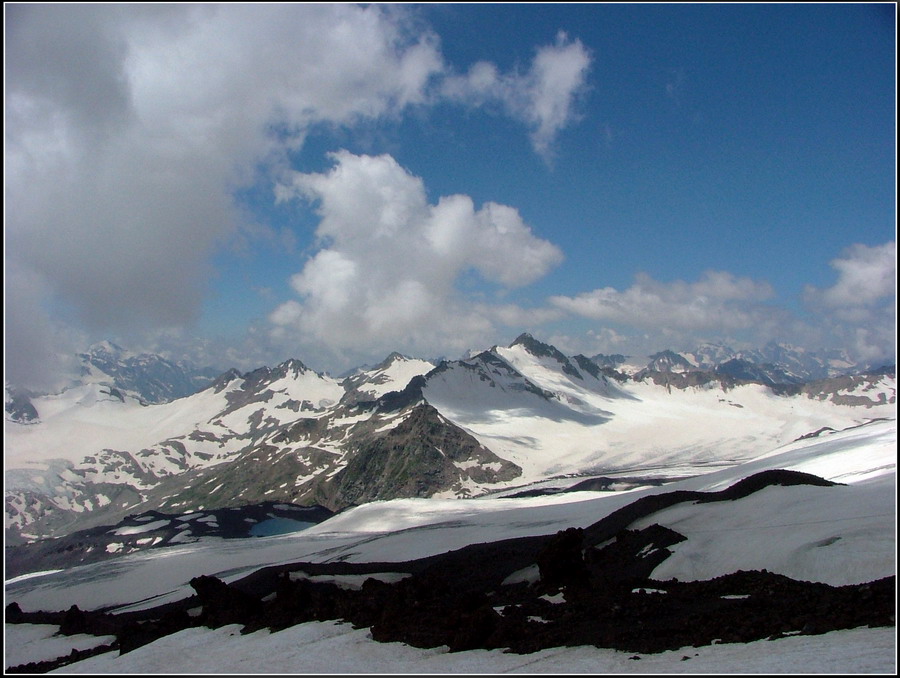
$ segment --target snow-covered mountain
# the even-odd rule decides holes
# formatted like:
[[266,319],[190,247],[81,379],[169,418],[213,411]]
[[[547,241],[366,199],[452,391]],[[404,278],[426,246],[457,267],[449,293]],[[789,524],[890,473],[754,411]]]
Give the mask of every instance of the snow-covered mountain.
[[93,345],[84,353],[78,355],[81,364],[79,377],[75,385],[94,383],[100,383],[137,397],[148,403],[162,403],[193,394],[209,385],[218,373],[210,368],[198,368],[184,361],[172,361],[155,354],[145,353],[131,353],[109,341],[104,341]]
[[433,369],[435,365],[428,361],[408,357],[395,352],[387,357],[384,361],[372,368],[360,369],[345,378],[341,383],[346,392],[344,399],[348,403],[352,400],[374,400],[392,391],[402,390],[414,377],[423,375]]
[[820,352],[812,352],[796,346],[775,342],[771,342],[761,349],[737,350],[722,344],[704,343],[691,350],[679,352],[667,350],[648,356],[633,356],[597,354],[591,358],[598,365],[611,368],[630,376],[641,373],[665,372],[680,373],[695,371],[708,372],[730,376],[742,380],[755,381],[769,385],[795,384],[870,371],[882,366],[855,362],[843,351],[836,350]]
[[[777,387],[700,369],[679,371],[644,369],[630,376],[582,356],[570,357],[526,334],[510,344],[437,365],[394,354],[378,365],[338,381],[295,360],[245,373],[226,372],[198,393],[152,406],[131,390],[93,382],[29,401],[39,417],[27,424],[8,416],[5,422],[6,512],[7,538],[11,544],[117,522],[138,509],[173,513],[276,501],[341,509],[370,501],[407,497],[464,498],[526,486],[556,477],[635,473],[667,479],[700,474],[748,460],[820,428],[839,429],[897,415],[894,371]],[[682,365],[677,355],[658,354],[657,367]]]
[[95,392],[101,387],[107,395],[123,400],[127,398],[146,404],[160,404],[191,395],[209,386],[219,373],[211,368],[198,368],[184,361],[173,362],[155,354],[129,352],[108,340],[91,345],[86,352],[77,355],[78,373],[71,376],[63,392],[73,391],[68,396],[61,393],[52,394],[34,393],[7,383],[5,385],[5,418],[22,423],[37,423],[39,415],[31,399],[46,396],[70,399],[74,397],[82,398],[87,392]]

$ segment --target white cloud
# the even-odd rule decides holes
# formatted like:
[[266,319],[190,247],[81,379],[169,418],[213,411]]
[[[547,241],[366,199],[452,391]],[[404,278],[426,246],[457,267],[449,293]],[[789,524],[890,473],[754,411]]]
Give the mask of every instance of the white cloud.
[[477,210],[468,195],[443,196],[434,206],[428,203],[423,180],[410,174],[390,156],[358,156],[343,150],[331,155],[335,165],[329,172],[318,174],[293,173],[291,183],[279,186],[279,200],[301,197],[317,203],[321,220],[317,232],[320,248],[290,281],[300,298],[283,304],[269,316],[275,327],[289,328],[304,341],[324,343],[339,350],[415,350],[429,354],[439,351],[462,350],[492,334],[496,321],[521,320],[527,313],[512,305],[494,306],[465,299],[456,288],[459,277],[473,269],[486,281],[505,289],[523,286],[540,278],[563,259],[556,246],[535,236],[514,208],[489,202]]
[[535,328],[561,319],[565,314],[559,309],[551,307],[525,308],[514,304],[488,305],[479,306],[483,314],[492,316],[496,321],[509,328],[521,328],[531,330]]
[[[432,34],[412,32],[400,13],[381,8],[339,5],[179,6],[29,5],[10,8],[7,47],[7,256],[32,270],[47,291],[71,305],[87,327],[109,329],[183,325],[197,318],[210,272],[210,256],[239,228],[231,191],[250,177],[255,161],[273,161],[283,139],[268,132],[273,124],[294,140],[315,122],[351,123],[360,118],[390,115],[425,99],[429,79],[444,67]],[[28,332],[28,328],[7,327],[7,332]]]
[[812,305],[844,312],[855,312],[869,309],[883,300],[896,297],[896,242],[889,242],[879,246],[870,247],[860,244],[856,244],[847,249],[843,257],[832,261],[830,265],[838,271],[838,280],[832,287],[821,290],[808,285],[805,292],[807,301]]
[[533,148],[548,161],[552,155],[552,146],[559,132],[576,119],[575,101],[586,91],[586,81],[592,60],[590,52],[578,39],[572,40],[561,30],[557,35],[554,44],[539,48],[528,70],[523,73],[516,72],[501,74],[493,63],[479,62],[473,65],[465,75],[445,78],[442,85],[443,94],[452,99],[480,104],[499,104],[510,115],[528,125]]
[[525,109],[525,116],[533,126],[532,141],[538,153],[546,154],[557,133],[570,122],[573,116],[573,99],[584,88],[586,75],[590,62],[589,54],[580,41],[570,42],[565,32],[560,32],[554,45],[538,49],[528,80],[528,102]]
[[[226,243],[260,237],[260,225],[247,224],[234,207],[233,190],[256,180],[258,171],[274,176],[287,164],[285,151],[300,147],[311,127],[319,123],[348,127],[367,121],[398,117],[411,106],[431,105],[442,99],[440,84],[448,72],[436,36],[402,5],[288,4],[10,5],[6,10],[6,259],[30,270],[43,297],[60,301],[89,332],[114,332],[146,328],[187,326],[199,316],[211,271],[211,255]],[[579,78],[570,75],[562,63],[584,51],[580,44],[563,39],[539,52],[533,72],[516,87],[531,86],[530,93],[508,112],[527,121],[542,144],[571,119],[568,102]],[[489,244],[493,226],[503,241],[527,240],[527,234],[502,231],[516,228],[515,217],[507,223],[500,207],[479,210],[481,239]],[[482,261],[469,261],[489,279],[514,286],[532,277],[487,253]],[[32,329],[8,317],[6,331],[11,346],[25,346]],[[410,282],[396,289],[410,304],[426,304],[431,286],[422,291]],[[483,94],[502,84],[484,64]],[[317,285],[313,268],[300,285]],[[451,278],[455,265],[448,256],[442,262]],[[540,247],[532,253],[533,264],[541,265]],[[27,293],[11,288],[10,297]]]
[[707,271],[696,284],[679,281],[664,283],[656,281],[646,274],[638,274],[634,285],[622,292],[608,286],[572,297],[556,295],[550,299],[551,303],[564,310],[587,318],[658,331],[698,331],[712,329],[725,330],[744,329],[773,322],[772,309],[760,307],[758,303],[772,296],[773,292],[768,283],[736,277],[727,272]]
[[[772,340],[798,343],[809,348],[845,347],[856,360],[872,362],[892,362],[896,353],[896,245],[892,242],[876,247],[854,245],[831,264],[838,272],[837,282],[826,290],[807,286],[804,295],[807,304],[820,314],[812,322],[798,318],[786,309],[764,303],[773,296],[773,288],[766,282],[736,276],[725,271],[707,271],[695,282],[675,281],[664,284],[645,274],[637,275],[634,285],[624,290],[607,287],[573,296],[554,296],[549,300],[552,305],[571,314],[610,325],[616,328],[598,327],[595,334],[588,333],[590,348],[601,352],[636,351],[638,346],[652,350],[694,345],[702,338],[759,347]],[[650,336],[638,337],[633,330],[648,332]],[[628,334],[626,343],[621,342],[623,329]]]
[[[68,378],[76,375],[78,367],[74,354],[84,346],[85,337],[64,327],[61,323],[54,321],[43,306],[43,297],[46,293],[42,278],[26,267],[14,263],[4,269],[5,296],[4,301],[5,340],[4,345],[4,377],[7,383],[39,391],[54,392],[67,385]],[[19,331],[9,332],[9,327],[15,327]]]
[[879,246],[853,245],[844,252],[843,256],[832,261],[831,266],[838,272],[838,279],[832,287],[821,289],[807,285],[804,291],[804,298],[809,307],[820,314],[823,321],[833,334],[843,340],[851,352],[861,359],[869,361],[896,360],[896,242],[892,241]]

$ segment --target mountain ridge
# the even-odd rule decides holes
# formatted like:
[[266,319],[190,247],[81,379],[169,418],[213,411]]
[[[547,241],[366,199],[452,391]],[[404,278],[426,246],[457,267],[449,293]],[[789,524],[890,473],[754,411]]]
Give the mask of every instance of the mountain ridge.
[[[130,394],[71,389],[60,396],[36,398],[31,404],[42,416],[28,424],[6,418],[8,446],[6,517],[7,537],[19,541],[63,534],[69,525],[119,518],[136,506],[171,511],[269,500],[321,504],[334,511],[359,502],[407,496],[473,497],[514,482],[523,486],[557,474],[601,474],[654,463],[695,473],[727,454],[753,455],[820,428],[839,428],[896,412],[895,370],[796,384],[767,384],[702,370],[645,370],[629,375],[580,355],[571,357],[525,333],[506,347],[497,346],[464,359],[435,364],[393,353],[375,367],[338,381],[296,359],[244,373],[228,370],[196,394],[153,406]],[[709,431],[695,431],[689,416],[707,417]],[[682,364],[666,352],[658,368]],[[660,439],[652,422],[666,423],[668,434]],[[116,436],[109,437],[110,422],[116,422]],[[56,447],[63,460],[53,462]]]

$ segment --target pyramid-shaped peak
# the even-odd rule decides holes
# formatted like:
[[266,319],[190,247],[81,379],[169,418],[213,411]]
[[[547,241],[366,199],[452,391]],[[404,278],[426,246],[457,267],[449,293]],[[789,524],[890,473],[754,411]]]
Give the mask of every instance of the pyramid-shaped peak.
[[529,333],[521,333],[509,347],[521,346],[530,353],[537,356],[552,356],[558,359],[565,359],[563,355],[553,346],[536,339]]
[[286,374],[290,373],[295,374],[304,373],[310,370],[303,362],[295,358],[290,358],[279,365],[275,372],[277,373]]
[[400,362],[402,363],[409,362],[411,358],[396,351],[389,354],[385,359],[369,370],[372,371],[385,370],[389,368],[395,363]]
[[212,390],[217,393],[224,389],[233,381],[237,379],[242,379],[243,375],[235,368],[231,368],[226,372],[217,377],[207,388]]
[[523,333],[508,347],[522,346],[527,353],[539,358],[549,358],[561,364],[563,371],[576,378],[581,379],[581,375],[571,363],[569,359],[555,347],[535,339],[530,333]]
[[510,347],[520,344],[525,344],[529,342],[535,341],[533,335],[527,332],[522,332],[510,345]]
[[547,349],[552,349],[552,347],[534,338],[534,336],[527,332],[523,332],[508,346],[511,348],[520,345],[530,351],[538,350],[545,353]]
[[102,340],[91,345],[88,349],[88,353],[91,355],[103,355],[120,356],[125,353],[124,349],[116,344],[108,340]]
[[652,360],[658,360],[661,358],[667,358],[680,362],[687,362],[684,356],[679,353],[676,353],[670,349],[667,348],[666,350],[655,353],[649,357]]

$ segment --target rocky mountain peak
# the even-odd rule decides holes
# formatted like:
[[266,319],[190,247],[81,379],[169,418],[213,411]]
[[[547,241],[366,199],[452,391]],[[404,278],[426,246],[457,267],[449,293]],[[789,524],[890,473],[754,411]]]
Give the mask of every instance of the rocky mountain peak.
[[670,350],[665,350],[650,356],[650,362],[647,367],[648,370],[663,372],[670,372],[687,371],[692,370],[694,366],[683,356]]
[[301,361],[295,358],[291,358],[280,364],[272,373],[278,377],[289,376],[287,375],[296,376],[307,372],[311,370]]
[[521,344],[526,345],[532,342],[537,342],[531,334],[527,332],[522,332],[510,345],[510,347]]
[[233,381],[242,377],[241,373],[237,369],[232,368],[215,379],[210,386],[215,392],[219,392],[225,388]]
[[581,379],[581,375],[573,366],[568,358],[555,347],[535,339],[530,333],[523,333],[511,344],[509,348],[520,346],[533,356],[550,358],[561,364],[564,372],[576,378]]
[[108,340],[103,340],[93,344],[87,349],[87,355],[93,357],[117,360],[128,356],[127,352],[123,348]]
[[627,356],[620,354],[604,354],[600,353],[589,358],[592,361],[602,368],[615,368],[628,360]]
[[562,355],[556,348],[551,345],[547,344],[536,339],[529,333],[521,333],[508,347],[513,348],[517,346],[521,346],[527,351],[533,355],[538,356],[555,357],[557,354]]
[[409,357],[395,351],[390,353],[382,362],[377,365],[375,369],[386,369],[396,362],[406,362],[411,361]]
[[8,418],[13,421],[24,424],[39,422],[39,415],[31,401],[28,393],[24,391],[14,388],[7,383],[5,386],[5,412]]

